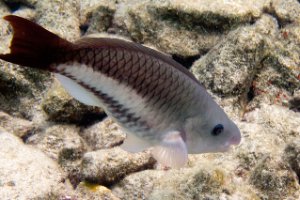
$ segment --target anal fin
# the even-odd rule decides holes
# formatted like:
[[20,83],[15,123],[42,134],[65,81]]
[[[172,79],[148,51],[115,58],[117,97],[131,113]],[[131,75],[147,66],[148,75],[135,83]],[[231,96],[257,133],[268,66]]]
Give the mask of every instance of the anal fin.
[[173,168],[178,168],[182,167],[187,163],[188,159],[188,154],[186,145],[181,136],[180,132],[176,131],[174,131],[167,133],[167,134],[164,138],[160,146],[157,146],[153,148],[151,152],[153,156],[158,162],[164,166],[170,167]]

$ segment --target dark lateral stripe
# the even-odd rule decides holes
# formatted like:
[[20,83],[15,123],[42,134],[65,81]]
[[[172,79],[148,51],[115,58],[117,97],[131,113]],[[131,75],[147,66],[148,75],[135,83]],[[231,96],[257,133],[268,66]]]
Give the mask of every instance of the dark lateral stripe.
[[[70,57],[69,55],[63,56],[59,63],[76,62],[83,63],[90,67],[93,63],[93,69],[100,72],[106,76],[118,81],[118,82],[135,90],[143,98],[147,98],[150,102],[159,103],[160,97],[158,100],[151,97],[158,96],[166,90],[169,92],[163,94],[164,102],[172,101],[171,97],[174,96],[175,90],[180,89],[181,85],[177,83],[180,78],[180,74],[171,67],[153,57],[140,53],[132,52],[117,48],[104,49],[99,48],[97,49],[81,49],[71,53],[73,58],[69,62]],[[170,87],[171,85],[175,85],[178,87]]]
[[143,120],[142,120],[140,116],[136,116],[136,114],[132,112],[129,108],[127,108],[115,99],[107,94],[97,90],[95,88],[91,87],[83,82],[77,80],[76,77],[73,77],[67,74],[66,74],[59,72],[63,75],[73,80],[82,86],[87,90],[91,92],[101,100],[110,114],[126,127],[130,128],[134,127],[136,131],[140,131],[142,132],[150,129],[147,122]]

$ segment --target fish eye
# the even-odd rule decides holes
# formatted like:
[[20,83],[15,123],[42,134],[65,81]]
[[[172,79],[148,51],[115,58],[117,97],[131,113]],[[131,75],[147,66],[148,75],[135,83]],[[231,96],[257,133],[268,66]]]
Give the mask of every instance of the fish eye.
[[224,128],[225,127],[221,124],[217,124],[213,129],[211,133],[213,136],[217,136],[221,134],[223,132]]

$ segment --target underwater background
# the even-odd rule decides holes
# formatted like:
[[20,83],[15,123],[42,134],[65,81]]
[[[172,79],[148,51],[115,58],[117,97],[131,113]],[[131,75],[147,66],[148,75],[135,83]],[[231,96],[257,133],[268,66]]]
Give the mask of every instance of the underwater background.
[[125,135],[113,121],[109,119],[101,108],[86,106],[69,96],[52,74],[42,71],[20,67],[0,60],[0,199],[125,199],[178,200],[201,199],[211,200],[240,199],[283,199],[296,200],[300,198],[300,2],[296,0],[167,0],[49,0],[0,0],[0,53],[8,52],[13,29],[1,18],[9,14],[17,15],[31,20],[70,41],[76,41],[82,36],[93,34],[103,37],[116,37],[134,41],[168,54],[191,71],[213,96],[218,103],[240,128],[242,136],[241,144],[225,153],[209,153],[189,156],[188,164],[184,168],[164,170],[157,164],[148,151],[132,154],[125,151],[118,147],[125,139]]

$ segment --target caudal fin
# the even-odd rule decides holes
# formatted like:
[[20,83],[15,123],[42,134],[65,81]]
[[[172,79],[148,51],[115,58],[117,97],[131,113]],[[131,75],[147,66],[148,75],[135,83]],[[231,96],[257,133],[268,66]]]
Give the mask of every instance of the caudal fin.
[[8,54],[0,54],[0,59],[16,64],[37,68],[44,69],[48,67],[51,63],[55,61],[59,52],[62,49],[68,48],[72,46],[72,43],[69,42],[52,33],[40,26],[26,19],[16,16],[12,15],[8,15],[3,18],[9,22],[13,29],[13,37],[10,48],[11,52]]

